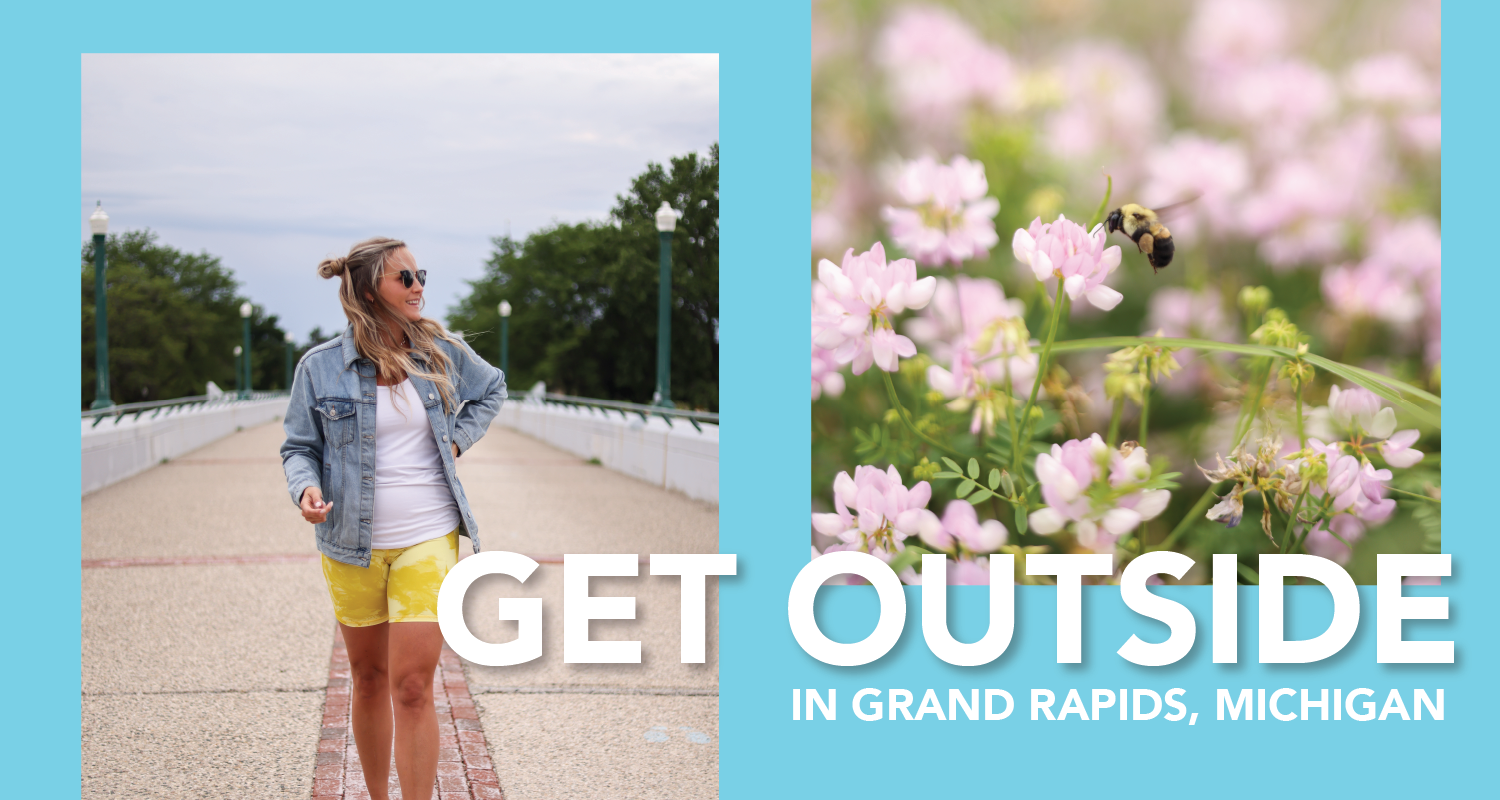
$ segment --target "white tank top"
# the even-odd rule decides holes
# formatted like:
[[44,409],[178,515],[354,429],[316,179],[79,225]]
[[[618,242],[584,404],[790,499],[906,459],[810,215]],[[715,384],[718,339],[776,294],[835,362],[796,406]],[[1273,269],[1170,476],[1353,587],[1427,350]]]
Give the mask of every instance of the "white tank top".
[[372,549],[389,549],[409,547],[447,534],[459,526],[459,512],[445,476],[441,458],[426,411],[415,389],[408,379],[393,387],[377,386],[376,429],[376,459]]

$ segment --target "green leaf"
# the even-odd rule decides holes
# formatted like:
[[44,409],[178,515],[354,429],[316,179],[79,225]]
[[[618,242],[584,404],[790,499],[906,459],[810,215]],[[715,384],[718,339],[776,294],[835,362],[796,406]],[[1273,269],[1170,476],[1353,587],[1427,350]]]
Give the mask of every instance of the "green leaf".
[[955,493],[956,497],[963,498],[973,491],[977,486],[975,482],[971,480],[966,479],[958,485]]
[[999,489],[1001,477],[999,469],[995,468],[992,468],[989,475],[988,485],[991,490],[997,490]]
[[1243,563],[1237,563],[1239,573],[1244,577],[1249,584],[1258,585],[1259,581],[1258,575],[1255,570]]
[[962,473],[963,471],[959,464],[950,458],[945,456],[940,458],[950,470],[955,473]]
[[1028,529],[1028,516],[1025,506],[1019,504],[1013,505],[1014,511],[1014,519],[1015,527],[1019,535],[1023,535],[1027,533]]
[[978,487],[968,499],[971,504],[979,504],[995,496],[993,492],[983,487]]
[[965,478],[961,473],[945,471],[944,472],[940,472],[934,475],[935,478],[955,479]]
[[967,473],[969,478],[970,478],[977,482],[980,476],[980,468],[979,463],[976,458],[969,458]]
[[[1301,356],[1308,363],[1372,391],[1417,419],[1440,427],[1441,398],[1405,382],[1361,368],[1339,363],[1325,357],[1309,353]],[[1260,357],[1293,359],[1299,356],[1293,349],[1250,344],[1237,344],[1190,338],[1156,337],[1098,337],[1100,338],[1054,342],[1053,353],[1076,352],[1097,349],[1117,349],[1145,344],[1218,352],[1227,352]],[[982,363],[993,356],[975,363]]]

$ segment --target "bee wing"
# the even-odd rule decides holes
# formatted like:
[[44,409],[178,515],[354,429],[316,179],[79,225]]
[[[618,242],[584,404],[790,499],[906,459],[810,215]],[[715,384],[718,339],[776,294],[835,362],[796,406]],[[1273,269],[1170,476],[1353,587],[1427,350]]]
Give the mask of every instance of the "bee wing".
[[1181,213],[1188,205],[1203,197],[1201,192],[1175,202],[1168,205],[1155,207],[1154,210],[1159,218],[1166,219]]

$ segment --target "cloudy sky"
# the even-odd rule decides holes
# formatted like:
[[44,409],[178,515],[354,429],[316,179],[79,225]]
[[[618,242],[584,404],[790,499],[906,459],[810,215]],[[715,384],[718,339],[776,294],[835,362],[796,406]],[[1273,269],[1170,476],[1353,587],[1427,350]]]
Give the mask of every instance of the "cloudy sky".
[[714,55],[119,55],[83,56],[81,237],[88,239],[88,213],[102,199],[113,231],[149,228],[176,249],[219,255],[252,300],[276,315],[301,342],[315,325],[331,332],[344,326],[334,284],[315,276],[316,263],[371,235],[405,239],[429,275],[427,315],[442,318],[483,269],[492,237],[510,232],[515,238],[552,223],[602,219],[646,163],[707,149],[718,140],[718,58]]

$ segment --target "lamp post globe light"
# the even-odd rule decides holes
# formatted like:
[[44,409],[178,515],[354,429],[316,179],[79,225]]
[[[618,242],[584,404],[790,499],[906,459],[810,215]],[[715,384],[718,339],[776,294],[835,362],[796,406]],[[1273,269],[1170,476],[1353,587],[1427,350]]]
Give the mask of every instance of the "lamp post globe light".
[[664,200],[655,214],[656,227],[659,233],[660,259],[659,307],[657,373],[657,385],[652,404],[667,407],[674,407],[670,397],[670,316],[671,294],[671,242],[676,223],[681,214],[670,207]]
[[498,310],[501,322],[500,368],[502,373],[508,375],[508,319],[511,314],[512,308],[508,301],[500,301]]
[[292,333],[289,332],[285,334],[286,355],[286,380],[285,385],[288,391],[290,391],[294,375],[294,370],[293,355],[295,347],[295,339]]
[[237,398],[243,396],[243,383],[244,373],[242,367],[242,357],[243,349],[240,345],[236,345],[233,351],[235,359],[235,374],[236,394]]
[[96,398],[91,405],[91,409],[107,408],[114,405],[109,393],[107,328],[106,264],[106,243],[108,223],[108,216],[102,209],[102,201],[97,201],[96,208],[89,219],[95,253],[94,258],[96,313]]
[[243,320],[244,356],[242,363],[242,367],[244,374],[243,388],[240,394],[241,399],[248,399],[252,386],[250,360],[251,343],[250,320],[253,310],[252,304],[247,301],[240,306],[240,314]]

